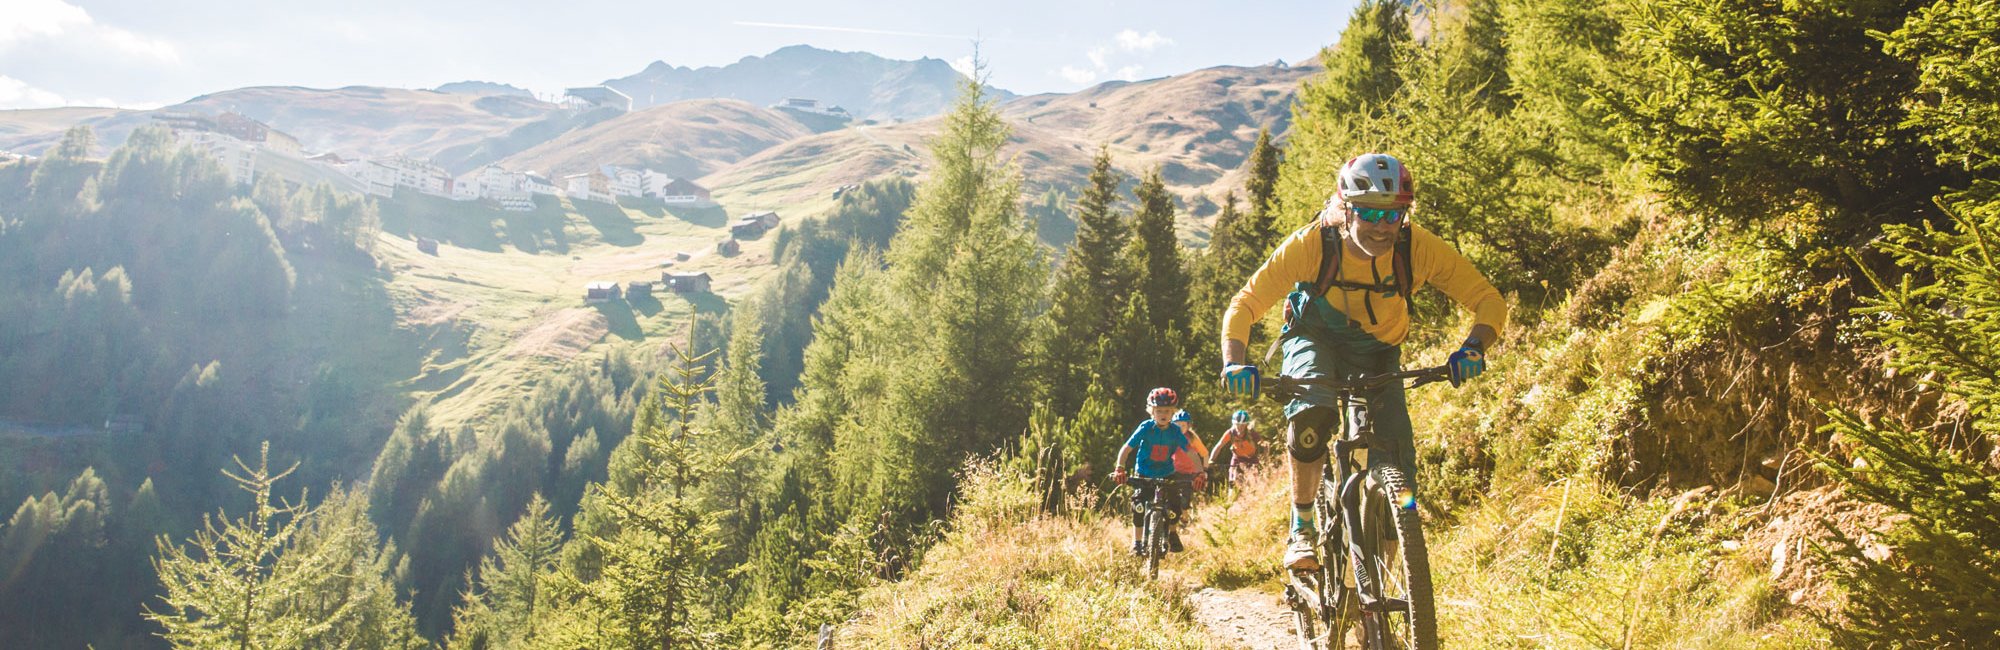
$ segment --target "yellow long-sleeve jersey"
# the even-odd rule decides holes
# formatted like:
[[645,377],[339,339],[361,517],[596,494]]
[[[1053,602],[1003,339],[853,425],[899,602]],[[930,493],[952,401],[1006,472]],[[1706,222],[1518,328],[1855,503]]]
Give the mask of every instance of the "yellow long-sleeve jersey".
[[[1321,225],[1317,224],[1299,230],[1282,242],[1231,300],[1223,318],[1222,339],[1247,342],[1251,326],[1273,305],[1284,299],[1298,282],[1317,282],[1322,249]],[[1429,283],[1475,314],[1475,323],[1490,326],[1497,335],[1504,328],[1508,309],[1503,297],[1471,263],[1443,240],[1420,225],[1411,224],[1410,265],[1416,287]],[[1410,325],[1405,295],[1368,295],[1363,289],[1331,287],[1325,295],[1332,307],[1359,323],[1362,329],[1386,344],[1399,345],[1407,339]],[[1392,278],[1394,274],[1390,253],[1371,258],[1349,251],[1342,255],[1337,279],[1365,284]],[[1364,300],[1372,301],[1373,318],[1365,312]]]

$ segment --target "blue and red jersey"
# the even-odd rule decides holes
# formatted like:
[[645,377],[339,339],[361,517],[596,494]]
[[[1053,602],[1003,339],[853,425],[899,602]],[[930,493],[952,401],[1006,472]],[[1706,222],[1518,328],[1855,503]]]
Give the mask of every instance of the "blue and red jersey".
[[1184,450],[1193,453],[1189,440],[1180,427],[1173,422],[1161,427],[1151,419],[1147,419],[1138,426],[1124,445],[1135,449],[1134,473],[1139,477],[1156,479],[1172,477],[1175,473],[1174,452]]

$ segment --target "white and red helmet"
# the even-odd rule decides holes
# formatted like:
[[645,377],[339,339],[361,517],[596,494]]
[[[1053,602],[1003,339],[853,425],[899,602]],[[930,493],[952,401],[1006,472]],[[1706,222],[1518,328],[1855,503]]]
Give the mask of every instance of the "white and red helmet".
[[1407,167],[1394,157],[1384,153],[1366,153],[1348,160],[1339,171],[1337,195],[1341,201],[1359,208],[1406,209],[1412,204],[1414,196],[1412,177]]

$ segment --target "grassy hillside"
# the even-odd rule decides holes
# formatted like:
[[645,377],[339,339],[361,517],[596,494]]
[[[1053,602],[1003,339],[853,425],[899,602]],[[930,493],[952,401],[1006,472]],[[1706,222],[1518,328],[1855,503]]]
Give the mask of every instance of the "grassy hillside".
[[[1049,518],[1035,515],[1036,495],[1031,481],[1017,471],[983,462],[968,469],[963,500],[942,538],[901,581],[874,584],[855,596],[861,613],[835,631],[835,647],[902,648],[967,647],[1006,648],[1215,648],[1215,639],[1194,620],[1186,600],[1192,585],[1180,575],[1164,575],[1162,583],[1147,580],[1129,551],[1129,527],[1116,517]],[[1190,552],[1168,559],[1169,572],[1184,569],[1183,560],[1213,555],[1205,542],[1188,537]]]
[[[1075,189],[1089,173],[1091,158],[1101,145],[1112,150],[1116,169],[1134,179],[1159,166],[1170,191],[1179,199],[1182,240],[1199,245],[1224,193],[1242,185],[1241,166],[1263,125],[1280,137],[1288,126],[1290,105],[1297,83],[1317,67],[1214,67],[1178,76],[1135,82],[1110,82],[1071,95],[1038,95],[1013,99],[999,105],[1013,132],[1004,154],[1021,167],[1030,194],[1050,187]],[[930,119],[891,125],[861,126],[795,139],[752,156],[700,179],[719,195],[773,207],[799,205],[814,213],[832,204],[831,193],[839,187],[889,173],[922,177],[928,163],[924,140],[935,135],[940,122]]]
[[18,109],[0,110],[0,149],[21,153],[37,154],[56,144],[66,129],[76,125],[97,125],[135,111],[111,108],[64,107],[45,109]]
[[[432,404],[432,420],[441,426],[472,422],[494,413],[543,378],[567,366],[568,361],[601,343],[654,351],[669,340],[684,340],[691,313],[723,311],[727,300],[746,293],[770,272],[770,237],[742,242],[739,256],[715,254],[714,244],[727,236],[725,208],[670,209],[656,202],[631,200],[618,206],[541,196],[538,211],[514,214],[472,202],[457,202],[408,192],[382,204],[383,231],[376,253],[395,278],[389,285],[400,323],[429,337],[423,365],[405,384],[418,401]],[[584,305],[583,286],[591,281],[658,281],[662,271],[711,273],[714,295],[679,296],[661,290],[653,299]],[[416,251],[415,237],[432,237],[443,243],[437,257]],[[672,261],[679,251],[691,254],[688,261]]]
[[783,142],[808,135],[813,131],[788,115],[737,100],[701,99],[673,103],[632,112],[559,136],[499,161],[507,169],[535,170],[556,176],[587,171],[601,164],[642,166],[677,177],[699,177]]

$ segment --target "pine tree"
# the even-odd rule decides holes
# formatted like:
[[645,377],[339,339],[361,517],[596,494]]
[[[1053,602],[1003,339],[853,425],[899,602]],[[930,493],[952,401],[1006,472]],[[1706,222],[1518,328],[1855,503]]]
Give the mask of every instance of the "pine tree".
[[[1290,137],[1275,192],[1278,232],[1287,232],[1308,222],[1322,207],[1334,188],[1334,172],[1349,158],[1365,151],[1382,151],[1396,129],[1385,117],[1405,78],[1401,61],[1412,39],[1404,4],[1395,0],[1365,0],[1357,6],[1334,46],[1320,52],[1325,73],[1303,84],[1295,101]],[[1250,188],[1253,209],[1257,188]]]
[[1889,365],[1958,401],[1974,440],[1909,426],[1930,419],[1923,412],[1872,422],[1844,408],[1830,408],[1827,430],[1854,445],[1853,464],[1823,455],[1819,464],[1861,499],[1884,506],[1900,517],[1876,538],[1886,549],[1867,548],[1835,531],[1835,543],[1823,551],[1847,597],[1839,621],[1823,620],[1837,643],[1853,647],[1884,646],[1979,647],[2000,635],[2000,478],[1993,461],[2000,446],[2000,265],[2000,141],[1993,128],[2000,106],[2000,66],[1989,55],[2000,43],[1991,26],[2000,18],[2000,2],[1943,2],[1924,9],[1887,38],[1887,52],[1915,64],[1922,72],[1910,121],[1939,152],[1939,163],[1972,175],[1972,182],[1937,201],[1951,220],[1941,225],[1891,226],[1879,244],[1904,274],[1891,281],[1856,259],[1880,295],[1857,311],[1873,336],[1893,352]]
[[1238,230],[1237,239],[1241,242],[1242,256],[1236,263],[1241,265],[1243,260],[1252,260],[1250,268],[1254,270],[1275,247],[1285,234],[1280,223],[1276,193],[1281,167],[1281,151],[1272,143],[1269,128],[1262,128],[1250,154],[1245,163],[1246,177],[1244,189],[1247,204],[1245,222]]
[[1110,367],[1136,367],[1155,374],[1139,382],[1185,390],[1187,385],[1181,374],[1182,365],[1195,354],[1195,342],[1190,326],[1190,279],[1181,255],[1177,236],[1173,198],[1166,190],[1160,171],[1155,168],[1134,191],[1140,207],[1135,222],[1135,236],[1128,248],[1131,267],[1140,272],[1135,284],[1138,293],[1146,297],[1150,331],[1157,335],[1135,350],[1139,357],[1105,358]]
[[522,515],[495,544],[492,552],[481,561],[473,584],[454,616],[454,629],[448,648],[512,648],[533,647],[549,598],[540,585],[544,577],[552,572],[559,557],[562,533],[557,523],[549,514],[548,502],[536,494]]
[[1076,203],[1076,236],[1056,273],[1049,309],[1037,324],[1036,366],[1038,370],[1037,399],[1060,417],[1070,416],[1081,405],[1078,387],[1088,381],[1096,345],[1113,326],[1117,305],[1131,289],[1133,272],[1124,256],[1133,228],[1117,208],[1120,176],[1113,167],[1108,150],[1100,147],[1084,190]]
[[336,489],[318,509],[306,507],[303,493],[298,503],[273,501],[272,486],[296,470],[297,464],[275,474],[269,470],[269,443],[264,443],[256,469],[236,459],[239,472],[223,471],[255,500],[244,518],[207,517],[187,548],[161,537],[154,565],[165,588],[160,609],[147,605],[144,617],[166,629],[162,636],[178,648],[271,648],[300,647],[408,648],[419,645],[412,619],[385,576],[394,550],[378,547],[376,531],[367,519],[365,500]]
[[897,536],[915,533],[915,526],[942,513],[953,485],[953,472],[967,455],[995,450],[1022,431],[1028,413],[1026,345],[1033,310],[1040,304],[1043,273],[1040,253],[1019,210],[1019,172],[1001,162],[999,150],[1007,141],[1007,128],[979,82],[968,81],[932,147],[937,164],[908,213],[907,225],[890,246],[877,324],[862,345],[879,351],[880,402],[857,406],[863,415],[848,443],[836,449],[836,455],[874,456],[863,489],[847,493],[862,505],[853,516],[873,518],[886,511],[897,521]]
[[566,646],[652,648],[710,644],[719,641],[717,631],[707,624],[713,613],[709,601],[716,578],[709,570],[718,551],[716,513],[702,508],[696,494],[709,479],[749,450],[721,449],[714,433],[694,426],[696,410],[709,391],[708,355],[694,356],[675,347],[678,358],[671,377],[663,377],[637,417],[629,444],[636,459],[629,481],[614,479],[597,487],[592,500],[609,514],[610,530],[587,530],[580,524],[577,535],[599,554],[601,564],[596,576],[581,576],[572,571],[563,576],[562,594],[570,597],[571,624],[552,632],[551,644]]

